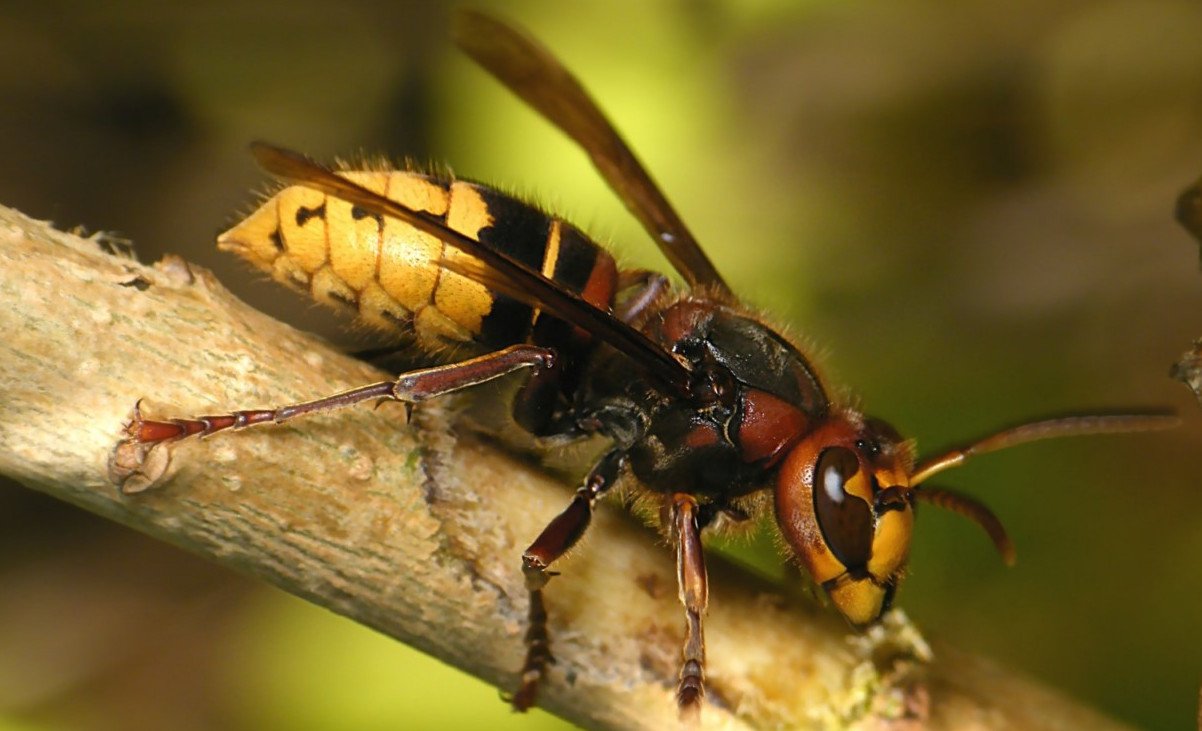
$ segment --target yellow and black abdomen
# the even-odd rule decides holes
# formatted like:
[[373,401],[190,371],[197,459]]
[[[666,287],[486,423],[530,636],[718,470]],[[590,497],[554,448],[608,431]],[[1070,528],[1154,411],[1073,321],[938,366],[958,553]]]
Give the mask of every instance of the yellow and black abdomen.
[[[470,272],[483,265],[478,260],[398,219],[377,216],[339,199],[297,184],[280,190],[244,220],[217,238],[220,249],[234,252],[279,281],[331,306],[352,308],[365,322],[387,330],[413,334],[427,347],[465,346],[491,349],[529,340],[538,313],[530,306],[499,293],[451,269]],[[347,171],[339,174],[416,211],[428,213],[453,230],[507,254],[604,309],[612,304],[618,276],[613,258],[573,226],[519,200],[471,182],[444,180],[411,171]]]

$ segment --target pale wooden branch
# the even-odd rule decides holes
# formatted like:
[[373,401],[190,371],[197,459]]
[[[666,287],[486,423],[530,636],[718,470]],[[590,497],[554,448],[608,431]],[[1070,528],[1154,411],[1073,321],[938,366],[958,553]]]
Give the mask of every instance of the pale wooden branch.
[[[146,462],[144,470],[165,470],[150,490],[123,496],[110,475],[115,448],[137,398],[151,414],[166,416],[281,404],[380,379],[383,374],[241,304],[210,277],[178,259],[148,267],[100,252],[95,242],[78,239],[0,207],[0,471],[29,486],[263,579],[454,664],[504,689],[513,687],[520,662],[526,601],[519,570],[521,549],[570,498],[570,490],[529,463],[469,436],[454,438],[438,429],[407,425],[400,407],[363,408],[208,439],[181,442]],[[845,625],[808,601],[792,602],[714,558],[708,622],[710,695],[701,720],[705,728],[1115,729],[1121,726],[1050,691],[950,648],[938,647],[929,665],[914,659],[921,644],[903,622],[877,633],[875,647],[849,641]],[[672,694],[682,628],[671,555],[651,532],[604,505],[584,546],[568,559],[547,593],[557,662],[540,698],[543,707],[588,728],[665,729],[677,724]]]

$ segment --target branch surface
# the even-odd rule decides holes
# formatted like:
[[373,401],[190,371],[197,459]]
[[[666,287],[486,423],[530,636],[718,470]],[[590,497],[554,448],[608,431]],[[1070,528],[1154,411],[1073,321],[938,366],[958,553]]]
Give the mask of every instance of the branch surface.
[[[385,375],[241,304],[205,272],[172,257],[151,267],[102,252],[96,241],[79,239],[0,206],[0,472],[31,487],[265,580],[460,667],[503,689],[513,689],[522,658],[526,599],[519,568],[522,549],[570,499],[571,490],[529,463],[469,435],[451,437],[429,409],[407,426],[401,407],[361,408],[174,445],[143,456],[116,449],[135,402],[142,397],[147,417],[201,414],[299,401],[379,380]],[[938,646],[929,664],[916,631],[897,616],[867,637],[849,641],[846,625],[810,602],[783,600],[773,588],[711,557],[711,603],[706,625],[709,693],[701,720],[702,728],[1113,729],[1125,728],[1049,689],[950,648]],[[584,545],[565,561],[547,591],[556,662],[540,696],[540,706],[589,729],[663,729],[677,726],[673,694],[683,627],[671,554],[654,535],[607,505],[599,510]],[[148,488],[134,495],[123,494],[114,480],[139,469],[127,486]]]

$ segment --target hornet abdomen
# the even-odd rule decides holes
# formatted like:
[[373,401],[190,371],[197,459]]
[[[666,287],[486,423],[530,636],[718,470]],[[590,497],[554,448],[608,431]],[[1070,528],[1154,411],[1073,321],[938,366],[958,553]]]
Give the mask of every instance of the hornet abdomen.
[[[398,219],[373,214],[347,202],[303,186],[293,184],[270,197],[257,210],[218,238],[219,248],[234,252],[278,281],[336,308],[348,308],[369,324],[392,332],[415,334],[419,342],[438,351],[454,346],[487,351],[530,340],[539,311],[456,272],[484,266],[480,261]],[[618,282],[614,259],[573,226],[526,203],[481,185],[403,170],[339,172],[343,176],[408,207],[427,214],[449,228],[502,251],[603,309],[611,307]]]

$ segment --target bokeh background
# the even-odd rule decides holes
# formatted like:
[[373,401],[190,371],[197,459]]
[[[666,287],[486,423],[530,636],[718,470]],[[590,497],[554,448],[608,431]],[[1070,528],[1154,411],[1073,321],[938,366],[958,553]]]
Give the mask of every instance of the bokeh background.
[[[1135,405],[1175,407],[1186,423],[1172,433],[1053,442],[986,457],[939,480],[987,500],[1019,544],[1019,564],[1006,571],[976,527],[956,517],[924,509],[900,603],[929,635],[992,657],[1144,728],[1193,728],[1202,659],[1202,414],[1192,396],[1165,374],[1202,328],[1202,284],[1197,247],[1171,220],[1175,194],[1202,173],[1202,7],[1196,0],[799,2],[558,2],[476,3],[526,26],[577,71],[645,160],[737,291],[816,347],[832,384],[933,451],[1034,416]],[[363,340],[323,313],[249,274],[211,243],[264,182],[244,148],[253,137],[277,141],[326,159],[368,152],[448,163],[457,173],[531,196],[586,228],[632,264],[662,268],[662,259],[572,145],[454,51],[447,42],[450,5],[423,2],[215,1],[188,5],[132,0],[93,2],[0,3],[0,202],[62,225],[115,232],[132,240],[144,261],[175,251],[209,268],[246,300],[352,348]],[[567,728],[547,715],[512,716],[492,688],[326,612],[15,485],[0,485],[0,729],[200,729]],[[746,560],[783,575],[768,540]]]

